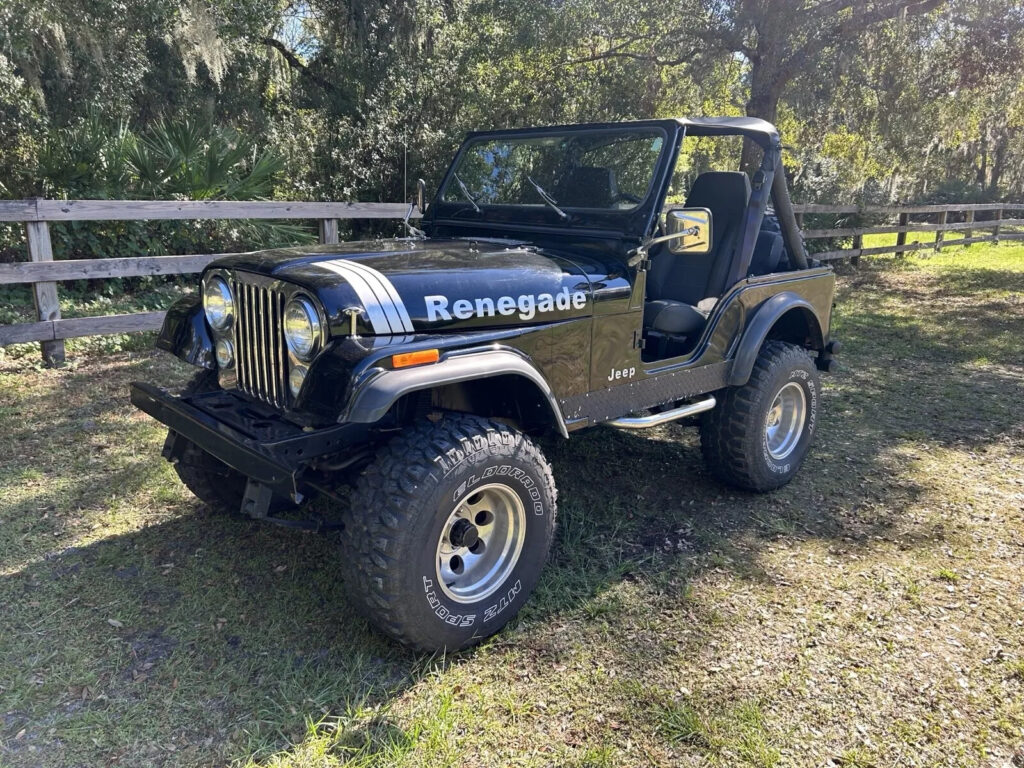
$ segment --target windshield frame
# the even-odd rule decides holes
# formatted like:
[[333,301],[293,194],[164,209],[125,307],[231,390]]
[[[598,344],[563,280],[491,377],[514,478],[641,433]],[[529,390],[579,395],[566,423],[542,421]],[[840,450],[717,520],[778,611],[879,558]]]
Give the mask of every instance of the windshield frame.
[[[596,124],[570,125],[499,131],[479,131],[468,134],[452,161],[439,186],[425,218],[424,224],[441,224],[462,227],[509,229],[541,229],[551,231],[599,230],[605,234],[643,237],[650,225],[654,211],[660,208],[659,201],[664,196],[666,184],[678,152],[680,125],[676,120],[651,120]],[[630,132],[644,133],[662,139],[662,146],[652,168],[650,182],[643,200],[631,208],[621,209],[562,206],[571,216],[565,221],[547,205],[477,202],[480,212],[475,211],[470,201],[443,200],[444,191],[449,188],[464,156],[475,146],[487,140],[544,138],[558,136]]]

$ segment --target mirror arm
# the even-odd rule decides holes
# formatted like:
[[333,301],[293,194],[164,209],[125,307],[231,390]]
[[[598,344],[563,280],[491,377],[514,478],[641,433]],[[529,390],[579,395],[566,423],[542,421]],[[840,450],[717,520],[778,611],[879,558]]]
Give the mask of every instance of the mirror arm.
[[426,239],[427,237],[425,232],[411,224],[409,220],[417,207],[415,203],[410,203],[409,208],[402,222],[411,237],[418,239]]
[[629,252],[629,259],[626,264],[631,267],[635,266],[646,260],[647,254],[652,247],[659,244],[686,237],[693,235],[699,234],[699,227],[694,226],[673,233],[649,239],[636,248]]

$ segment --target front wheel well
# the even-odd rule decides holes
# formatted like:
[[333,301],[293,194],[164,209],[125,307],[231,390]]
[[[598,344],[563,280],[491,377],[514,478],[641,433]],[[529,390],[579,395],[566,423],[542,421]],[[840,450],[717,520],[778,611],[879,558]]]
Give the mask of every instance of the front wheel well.
[[434,411],[445,411],[469,414],[502,421],[530,434],[540,434],[549,431],[560,432],[551,402],[538,385],[524,376],[510,373],[478,379],[440,385],[406,394],[393,405],[392,413],[400,423],[406,424],[423,417]]

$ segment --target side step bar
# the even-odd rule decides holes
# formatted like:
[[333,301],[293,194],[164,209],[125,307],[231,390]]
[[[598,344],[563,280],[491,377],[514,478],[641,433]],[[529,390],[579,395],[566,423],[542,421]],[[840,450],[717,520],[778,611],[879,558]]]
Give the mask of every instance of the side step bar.
[[712,395],[703,400],[666,411],[641,417],[623,417],[604,422],[605,425],[624,429],[644,429],[657,426],[689,416],[712,410],[716,405],[717,401]]

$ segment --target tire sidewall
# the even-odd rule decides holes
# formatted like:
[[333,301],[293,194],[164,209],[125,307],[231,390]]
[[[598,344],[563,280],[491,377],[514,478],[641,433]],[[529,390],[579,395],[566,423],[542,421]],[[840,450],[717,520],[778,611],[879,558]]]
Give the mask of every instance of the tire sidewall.
[[[756,443],[755,450],[759,472],[770,486],[778,486],[788,482],[800,468],[813,440],[817,424],[817,415],[820,398],[820,384],[810,359],[795,361],[787,360],[787,364],[776,366],[765,383],[760,404],[754,414],[751,436]],[[781,460],[774,459],[768,451],[766,425],[767,415],[778,393],[789,383],[795,383],[800,386],[806,399],[807,414],[799,441],[791,453]]]
[[[535,587],[543,568],[551,541],[555,510],[553,494],[538,466],[517,456],[517,441],[496,451],[493,444],[486,450],[442,456],[436,460],[430,490],[425,494],[408,541],[418,544],[408,556],[408,568],[403,568],[401,592],[415,597],[409,601],[410,618],[424,632],[436,637],[438,647],[459,648],[476,638],[490,636],[516,615]],[[526,527],[524,541],[517,563],[501,585],[486,597],[473,603],[459,602],[447,596],[437,582],[436,552],[445,524],[457,506],[481,486],[500,484],[513,491],[524,505]]]

